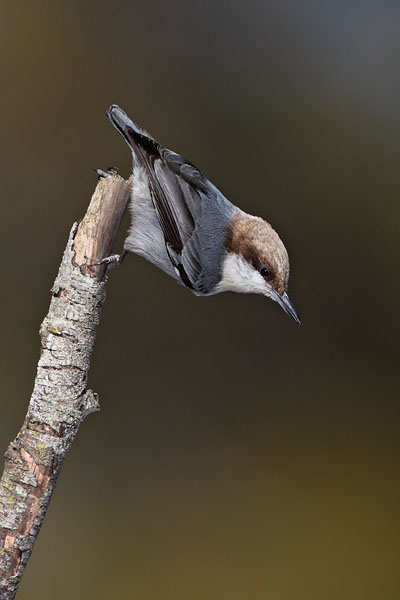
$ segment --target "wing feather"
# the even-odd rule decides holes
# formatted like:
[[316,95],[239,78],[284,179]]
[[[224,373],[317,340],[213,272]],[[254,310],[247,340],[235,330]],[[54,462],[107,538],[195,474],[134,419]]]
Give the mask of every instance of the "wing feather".
[[[202,271],[202,266],[197,245],[187,246],[195,231],[197,222],[202,212],[202,194],[207,191],[207,180],[194,165],[176,153],[163,147],[151,138],[132,128],[128,128],[126,133],[139,161],[145,168],[149,179],[151,195],[158,219],[165,238],[167,253],[173,265],[178,271],[184,284],[196,290],[196,283]],[[187,247],[184,261],[182,255],[185,247]]]

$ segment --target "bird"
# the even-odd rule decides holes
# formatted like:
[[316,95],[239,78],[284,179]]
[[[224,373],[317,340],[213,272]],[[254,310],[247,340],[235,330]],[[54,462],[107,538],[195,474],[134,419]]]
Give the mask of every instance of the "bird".
[[145,258],[198,296],[208,296],[227,291],[261,294],[277,302],[296,323],[300,325],[300,319],[288,296],[289,264],[288,253],[279,236],[269,223],[260,217],[248,214],[230,202],[202,173],[195,165],[179,154],[163,146],[131,120],[124,110],[114,103],[107,110],[107,117],[129,145],[133,155],[133,168],[130,206],[131,222],[121,255],[116,253],[99,262],[115,267],[120,264],[128,251]]

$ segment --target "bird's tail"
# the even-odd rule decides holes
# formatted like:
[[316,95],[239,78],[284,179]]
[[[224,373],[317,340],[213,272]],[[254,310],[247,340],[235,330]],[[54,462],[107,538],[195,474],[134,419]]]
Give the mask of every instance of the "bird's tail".
[[118,105],[113,104],[108,109],[106,115],[114,126],[123,136],[132,150],[136,150],[137,146],[157,145],[153,138],[136,124],[130,118]]

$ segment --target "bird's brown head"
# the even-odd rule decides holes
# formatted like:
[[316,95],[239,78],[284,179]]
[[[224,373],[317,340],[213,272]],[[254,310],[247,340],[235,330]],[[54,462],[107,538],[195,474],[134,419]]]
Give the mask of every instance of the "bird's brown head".
[[285,246],[278,235],[269,223],[260,218],[248,215],[242,211],[238,211],[231,221],[225,245],[227,253],[225,259],[222,279],[220,285],[221,291],[226,290],[263,294],[278,302],[281,306],[296,322],[300,324],[300,320],[287,294],[289,274],[289,259]]

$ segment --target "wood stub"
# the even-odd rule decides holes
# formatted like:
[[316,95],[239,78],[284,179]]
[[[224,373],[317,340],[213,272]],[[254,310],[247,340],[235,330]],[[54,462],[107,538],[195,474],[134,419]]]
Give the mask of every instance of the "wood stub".
[[101,177],[94,192],[85,216],[79,224],[74,240],[75,264],[80,267],[82,273],[90,275],[101,280],[105,272],[105,265],[94,265],[111,254],[112,247],[129,199],[130,191],[130,183],[114,172],[108,177]]

